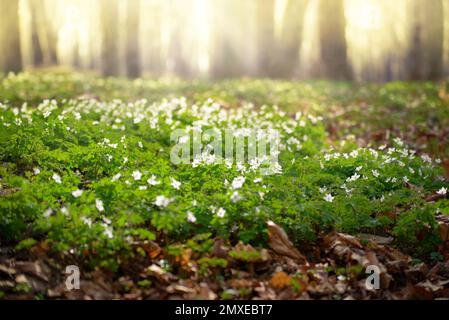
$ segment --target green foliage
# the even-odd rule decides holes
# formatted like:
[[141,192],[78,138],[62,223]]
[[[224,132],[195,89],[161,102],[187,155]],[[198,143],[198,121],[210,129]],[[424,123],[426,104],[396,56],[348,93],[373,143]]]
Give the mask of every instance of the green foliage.
[[419,255],[430,254],[434,260],[436,256],[434,251],[437,245],[441,243],[441,239],[438,233],[438,224],[435,219],[435,208],[431,205],[427,205],[421,208],[416,208],[401,214],[393,231],[399,241],[404,245],[409,246],[410,250]]
[[[448,118],[444,100],[435,97],[438,88],[430,84],[389,84],[385,86],[354,87],[348,84],[278,82],[266,80],[230,80],[214,84],[198,82],[190,85],[181,81],[144,80],[136,82],[75,75],[22,74],[1,79],[0,88],[0,156],[0,239],[18,243],[17,249],[25,249],[35,244],[33,239],[45,240],[56,251],[87,259],[91,264],[116,269],[123,260],[133,256],[132,242],[158,239],[169,245],[182,241],[187,247],[169,247],[174,255],[187,248],[195,252],[210,252],[214,236],[255,245],[265,245],[267,240],[266,221],[270,219],[283,226],[294,243],[315,240],[318,233],[336,230],[352,233],[381,230],[392,233],[407,246],[413,246],[426,253],[435,249],[435,210],[448,214],[448,199],[443,199],[430,208],[422,199],[448,185],[441,178],[440,162],[413,150],[400,139],[393,139],[362,148],[347,134],[360,133],[358,124],[384,128],[396,121],[401,132],[410,132],[398,115],[414,114],[420,128],[424,128],[423,107],[430,103],[434,128],[441,127]],[[246,163],[241,165],[218,162],[174,165],[170,160],[171,147],[170,135],[174,129],[188,129],[199,125],[204,129],[272,128],[281,132],[279,160],[281,170],[266,177]],[[331,146],[325,130],[334,121],[347,131],[337,133]],[[344,117],[332,117],[333,107],[343,104],[350,106]],[[250,252],[230,252],[237,259],[250,261],[258,258]],[[199,263],[205,268],[223,266],[223,260],[206,259]],[[87,92],[92,92],[106,102],[89,99],[74,99]],[[388,117],[382,116],[386,105],[399,112]],[[398,220],[388,219],[384,213],[398,211]],[[232,181],[243,178],[245,182],[237,188]],[[355,101],[369,102],[362,111]],[[284,112],[299,108],[305,112],[294,114]],[[380,119],[365,123],[362,116]],[[416,235],[422,233],[424,238],[419,240]],[[135,101],[137,96],[148,99]],[[169,98],[182,95],[186,98]],[[173,181],[181,185],[175,188]]]

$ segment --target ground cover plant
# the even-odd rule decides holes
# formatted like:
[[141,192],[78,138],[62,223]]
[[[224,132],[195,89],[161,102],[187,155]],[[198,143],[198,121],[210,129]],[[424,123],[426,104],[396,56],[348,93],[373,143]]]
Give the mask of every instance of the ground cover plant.
[[[179,296],[186,298],[297,298],[438,297],[447,295],[448,245],[448,138],[449,106],[445,83],[397,83],[364,85],[333,82],[295,82],[268,80],[226,80],[214,82],[198,81],[103,78],[91,75],[56,73],[5,74],[0,83],[0,237],[2,252],[0,273],[7,278],[0,285],[1,296],[49,298],[54,297],[86,297],[165,298]],[[279,140],[273,140],[279,149],[278,162],[270,176],[260,174],[263,159],[240,162],[222,161],[206,150],[189,163],[174,164],[170,157],[175,142],[170,139],[173,131],[184,128],[189,134],[209,130],[221,131],[229,128],[243,136],[245,128],[278,130]],[[90,288],[78,293],[65,292],[62,288],[62,272],[67,264],[77,264],[90,278]],[[364,267],[374,261],[381,266],[382,293],[364,289]],[[203,136],[205,145],[211,142]]]

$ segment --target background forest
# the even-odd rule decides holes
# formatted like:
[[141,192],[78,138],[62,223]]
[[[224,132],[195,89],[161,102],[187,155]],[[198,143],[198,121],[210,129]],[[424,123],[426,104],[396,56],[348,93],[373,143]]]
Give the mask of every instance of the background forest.
[[98,1],[80,0],[0,0],[0,7],[2,14],[0,25],[1,71],[14,71],[45,66],[69,66],[76,69],[97,70],[108,76],[126,75],[134,77],[144,74],[156,77],[168,75],[190,78],[224,78],[245,76],[296,79],[325,78],[340,80],[378,81],[438,79],[449,74],[449,0],[443,0],[289,0],[130,0],[102,0]]
[[[449,299],[449,0],[0,0],[0,299],[347,299]],[[375,266],[376,287],[367,285],[367,270]],[[79,286],[67,280],[67,270],[78,270]],[[180,147],[186,147],[185,162],[173,161]]]

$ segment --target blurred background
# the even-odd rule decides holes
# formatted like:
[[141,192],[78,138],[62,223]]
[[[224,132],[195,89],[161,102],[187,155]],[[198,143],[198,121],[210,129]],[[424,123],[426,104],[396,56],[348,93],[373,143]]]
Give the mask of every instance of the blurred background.
[[412,80],[435,80],[447,77],[449,73],[449,0],[95,0],[0,0],[0,70],[5,72],[54,67],[96,71],[106,76],[126,76],[132,78],[143,76],[176,76],[184,78],[206,78],[261,77],[291,79],[319,79],[369,81]]

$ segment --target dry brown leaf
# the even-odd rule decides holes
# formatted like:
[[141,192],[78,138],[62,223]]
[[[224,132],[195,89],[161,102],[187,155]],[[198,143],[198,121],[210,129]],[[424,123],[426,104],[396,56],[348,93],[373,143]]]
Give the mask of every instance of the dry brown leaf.
[[278,272],[276,272],[272,277],[270,281],[271,286],[277,289],[282,289],[288,286],[290,286],[291,282],[291,277],[284,272],[282,271]]
[[160,247],[156,242],[152,241],[146,241],[141,244],[142,249],[143,248],[148,255],[151,259],[152,259],[156,258],[161,252],[162,251]]
[[213,245],[212,255],[219,258],[226,259],[228,256],[228,250],[224,244],[224,242],[223,238],[217,237],[214,241],[214,247]]
[[35,261],[16,261],[14,264],[14,269],[19,273],[24,273],[38,278],[43,281],[48,282],[51,275],[51,272],[49,268],[46,264],[39,260]]
[[362,233],[357,236],[362,240],[368,241],[379,245],[387,245],[391,243],[392,243],[393,239],[392,237],[385,237],[372,234]]
[[302,263],[308,262],[307,261],[306,257],[299,252],[294,246],[293,244],[289,239],[285,231],[279,226],[272,221],[268,221],[267,224],[268,225],[269,239],[268,245],[278,254],[290,257],[296,259]]

